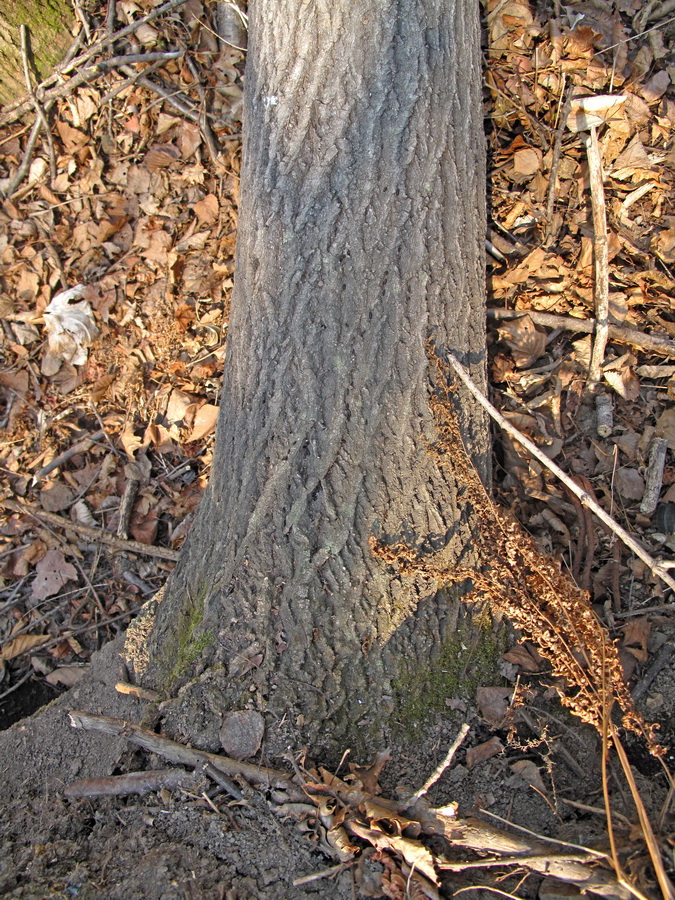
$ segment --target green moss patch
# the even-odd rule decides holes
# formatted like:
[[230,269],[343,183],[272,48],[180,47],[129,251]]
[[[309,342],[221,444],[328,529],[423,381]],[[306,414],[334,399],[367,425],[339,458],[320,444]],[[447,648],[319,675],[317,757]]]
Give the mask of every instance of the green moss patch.
[[477,687],[501,683],[497,668],[500,657],[506,648],[506,635],[503,629],[495,629],[483,614],[479,620],[467,621],[443,643],[439,653],[422,666],[417,659],[405,659],[401,661],[398,678],[394,682],[395,711],[391,721],[405,733],[414,734],[419,726],[427,723],[440,712],[449,712],[446,700],[457,699],[473,700]]

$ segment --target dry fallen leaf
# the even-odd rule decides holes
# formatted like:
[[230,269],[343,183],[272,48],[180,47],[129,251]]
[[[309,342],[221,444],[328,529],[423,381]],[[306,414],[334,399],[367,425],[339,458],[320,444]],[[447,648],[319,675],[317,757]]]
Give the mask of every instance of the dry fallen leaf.
[[509,702],[513,694],[513,688],[509,687],[483,687],[477,689],[476,696],[476,700],[481,714],[488,723],[494,726],[499,726],[503,721],[509,708]]
[[61,685],[64,687],[69,688],[81,680],[88,670],[88,666],[74,666],[64,666],[58,667],[45,677],[45,681],[52,685]]
[[518,318],[501,323],[499,327],[499,333],[502,341],[506,343],[510,350],[515,364],[519,368],[524,368],[529,366],[542,356],[546,347],[546,333],[538,330],[529,316],[525,315]]
[[78,285],[74,288],[58,293],[44,311],[44,325],[48,335],[48,348],[42,362],[41,372],[48,376],[54,375],[60,369],[63,362],[69,363],[75,366],[84,364],[87,360],[89,346],[99,332],[95,324],[91,307],[88,301],[70,303],[73,298],[83,295],[84,285]]
[[37,647],[49,640],[49,635],[30,635],[24,634],[16,637],[7,642],[0,652],[0,659],[6,660],[10,660],[29,650]]
[[643,663],[647,661],[648,657],[648,641],[652,628],[652,623],[649,616],[640,616],[630,621],[621,629],[623,633],[622,644],[622,648],[635,657],[637,661]]
[[621,497],[630,501],[636,501],[641,500],[644,494],[645,484],[644,479],[636,469],[631,467],[622,467],[617,470],[614,481],[616,489]]
[[75,495],[72,489],[60,482],[54,482],[46,484],[40,492],[40,503],[43,509],[49,512],[59,512],[69,507],[72,503]]
[[33,582],[31,595],[34,599],[43,600],[59,592],[68,581],[76,580],[78,576],[75,567],[66,561],[60,550],[49,550],[36,566],[36,577]]
[[188,442],[195,442],[200,441],[215,430],[219,409],[220,408],[208,403],[204,403],[198,410],[195,416],[192,430],[186,440]]
[[521,645],[517,645],[502,656],[505,660],[519,666],[524,672],[535,673],[540,671],[541,663],[541,659],[537,660],[527,646]]
[[498,737],[495,736],[489,740],[467,750],[466,757],[466,767],[470,770],[498,754],[502,752],[504,748],[502,743]]
[[527,783],[540,792],[545,795],[548,793],[545,785],[541,776],[540,770],[532,760],[521,760],[515,762],[510,765],[511,770]]

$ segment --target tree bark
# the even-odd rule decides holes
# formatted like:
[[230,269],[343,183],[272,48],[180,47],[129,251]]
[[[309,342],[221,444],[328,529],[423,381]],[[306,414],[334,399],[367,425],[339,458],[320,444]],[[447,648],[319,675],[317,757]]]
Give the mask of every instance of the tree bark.
[[[404,541],[419,552],[442,551],[446,561],[472,564],[473,511],[462,502],[462,488],[428,451],[437,436],[429,406],[434,381],[426,344],[454,349],[484,381],[484,162],[478,5],[460,0],[316,0],[278,0],[275,4],[251,2],[245,102],[245,137],[235,286],[213,474],[184,551],[154,618],[140,621],[127,646],[139,680],[173,694],[183,685],[172,726],[215,744],[220,713],[245,703],[267,713],[268,741],[283,748],[291,740],[320,747],[377,741],[401,712],[401,691],[447,651],[460,616],[460,593],[439,595],[428,582],[405,581],[371,554],[369,539]],[[484,476],[488,466],[488,430],[482,414],[468,406],[461,414],[464,440]],[[140,639],[151,627],[146,656]]]
[[22,23],[28,26],[31,38],[31,49],[39,80],[46,78],[52,67],[60,61],[73,39],[71,29],[73,20],[72,7],[68,0],[13,0],[0,10],[0,104],[6,104],[25,94],[27,90],[23,72],[19,27]]

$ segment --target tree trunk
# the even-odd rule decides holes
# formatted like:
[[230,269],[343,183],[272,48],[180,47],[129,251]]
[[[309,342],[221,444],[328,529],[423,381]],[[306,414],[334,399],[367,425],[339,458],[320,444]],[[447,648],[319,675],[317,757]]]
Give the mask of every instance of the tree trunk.
[[39,80],[46,78],[54,65],[59,62],[72,42],[71,28],[73,20],[72,7],[68,0],[13,0],[2,5],[0,12],[0,105],[10,102],[27,93],[23,70],[19,29],[20,24],[27,25],[30,33],[32,54]]
[[[432,380],[426,341],[457,351],[484,379],[484,160],[478,6],[463,0],[332,1],[279,0],[274,4],[252,2],[246,80],[245,138],[235,287],[213,474],[185,549],[154,620],[140,622],[127,646],[139,680],[174,694],[192,676],[173,719],[195,739],[217,744],[218,716],[229,706],[254,705],[268,715],[268,741],[312,743],[379,739],[413,685],[421,685],[432,662],[453,654],[460,599],[438,594],[425,582],[404,581],[371,553],[368,539],[401,540],[422,552],[444,549],[446,559],[471,564],[472,511],[462,505],[461,488],[427,451],[436,434],[429,406]],[[481,471],[487,470],[487,425],[479,413],[464,411],[463,435]],[[150,627],[149,662],[133,650]]]

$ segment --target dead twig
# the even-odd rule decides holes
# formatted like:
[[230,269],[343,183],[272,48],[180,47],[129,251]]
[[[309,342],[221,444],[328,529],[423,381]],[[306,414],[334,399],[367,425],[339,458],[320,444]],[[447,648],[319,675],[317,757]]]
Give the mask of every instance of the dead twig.
[[[115,33],[106,35],[89,46],[83,53],[76,57],[71,57],[63,62],[54,69],[54,73],[37,86],[35,92],[37,99],[46,104],[48,94],[51,102],[55,102],[57,95],[56,90],[48,90],[50,86],[56,84],[61,77],[74,70],[79,71],[95,56],[106,47],[119,41],[135,31],[142,25],[148,23],[158,17],[168,13],[183,5],[188,0],[168,0],[170,1],[152,10]],[[24,97],[7,106],[0,117],[0,126],[8,124],[21,118],[30,109],[32,102],[29,97]],[[64,93],[69,93],[75,88],[71,88]],[[71,84],[72,78],[65,86]]]
[[64,789],[64,795],[71,799],[105,796],[117,796],[142,795],[163,789],[172,790],[194,790],[199,781],[199,773],[173,769],[167,770],[152,770],[129,773],[124,775],[82,779],[72,783]]
[[590,367],[589,380],[592,387],[601,381],[606,346],[609,335],[609,271],[607,229],[602,164],[596,127],[591,124],[590,133],[586,139],[586,147],[588,159],[594,234],[595,290],[596,324],[595,336]]
[[124,540],[101,530],[78,524],[52,513],[45,511],[34,505],[24,501],[20,503],[8,498],[0,498],[0,505],[20,514],[29,514],[39,522],[43,521],[59,527],[68,529],[92,541],[106,544],[119,550],[171,561],[176,561],[179,555],[177,551],[145,544],[131,540]]
[[128,531],[131,517],[136,496],[140,486],[140,480],[133,478],[129,478],[126,483],[119,507],[119,516],[117,532],[118,537],[124,540],[128,540]]
[[547,226],[546,239],[547,243],[553,238],[553,219],[556,191],[557,174],[562,151],[562,142],[567,118],[570,112],[574,84],[570,83],[566,90],[559,114],[553,150],[549,181],[549,185],[547,201]]
[[668,444],[665,438],[656,437],[653,441],[650,452],[645,481],[645,488],[642,501],[640,505],[640,514],[650,518],[656,510],[659,500],[663,479]]
[[675,644],[670,642],[666,642],[659,651],[650,667],[643,677],[635,687],[632,692],[633,701],[639,700],[647,691],[657,676],[666,666],[675,652]]
[[87,436],[56,457],[49,463],[43,467],[35,474],[34,478],[36,481],[42,479],[74,456],[87,450],[90,446],[103,438],[105,434],[104,430],[100,430]]
[[466,369],[452,353],[447,353],[447,360],[449,364],[470,392],[491,417],[495,421],[545,467],[553,474],[578,498],[582,505],[589,509],[637,556],[647,565],[649,569],[669,587],[675,590],[675,580],[669,573],[665,565],[650,555],[638,541],[621,526],[584,490],[558,466],[551,460],[528,438],[508,421],[488,400],[473,380]]
[[462,743],[469,732],[470,726],[466,723],[464,723],[444,758],[427,780],[408,800],[408,805],[412,806],[423,796],[428,793],[430,789],[440,778],[449,766]]
[[45,134],[47,140],[50,166],[50,173],[52,184],[56,177],[57,173],[56,166],[56,160],[53,137],[47,119],[46,114],[42,106],[36,96],[32,84],[29,59],[29,37],[27,25],[22,24],[20,27],[20,35],[21,53],[23,66],[24,76],[28,93],[35,108],[37,118],[40,122]]

